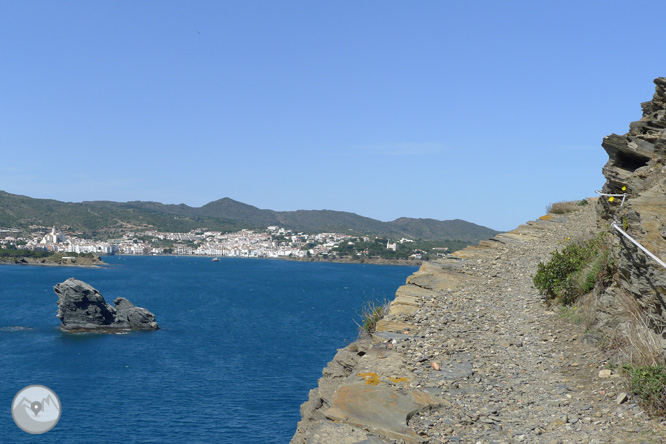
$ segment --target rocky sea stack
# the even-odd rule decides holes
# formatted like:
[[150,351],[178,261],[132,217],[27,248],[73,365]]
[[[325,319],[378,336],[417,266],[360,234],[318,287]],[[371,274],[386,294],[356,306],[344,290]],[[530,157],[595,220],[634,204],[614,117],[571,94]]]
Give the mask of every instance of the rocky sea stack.
[[109,333],[121,330],[155,330],[159,328],[153,313],[143,308],[134,306],[129,300],[119,297],[114,300],[114,306],[108,304],[98,290],[86,283],[77,279],[71,278],[53,287],[59,298],[57,303],[59,308],[56,316],[62,321],[61,330],[71,332],[104,332]]

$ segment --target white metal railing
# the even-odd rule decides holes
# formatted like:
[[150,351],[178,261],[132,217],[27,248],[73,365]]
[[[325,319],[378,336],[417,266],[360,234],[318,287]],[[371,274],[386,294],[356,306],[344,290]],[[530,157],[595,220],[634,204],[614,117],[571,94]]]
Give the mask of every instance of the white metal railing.
[[[661,265],[662,267],[666,268],[666,263],[650,251],[637,241],[619,226],[616,219],[612,222],[611,227],[615,229],[630,241],[651,258]],[[596,189],[596,193],[602,196],[610,197],[609,201],[610,200],[615,197],[622,197],[622,201],[620,207],[624,205],[626,198],[630,193],[614,194],[603,193]],[[623,187],[622,190],[624,191],[627,187]]]
[[614,194],[602,193],[601,191],[597,190],[595,190],[596,193],[602,196],[611,197],[622,197],[622,201],[620,207],[624,206],[625,201],[627,195],[628,197],[628,193],[618,194]]
[[618,223],[614,222],[610,225],[628,239],[650,257],[653,259],[663,267],[666,268],[666,263],[665,263],[655,255],[648,250],[642,245],[628,234],[621,228],[616,224]]

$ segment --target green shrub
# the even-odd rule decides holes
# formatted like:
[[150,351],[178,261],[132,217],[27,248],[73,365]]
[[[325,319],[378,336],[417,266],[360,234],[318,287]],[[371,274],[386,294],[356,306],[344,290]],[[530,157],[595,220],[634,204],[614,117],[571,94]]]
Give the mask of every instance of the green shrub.
[[581,309],[579,311],[578,307],[570,306],[563,306],[565,305],[559,307],[559,313],[558,313],[560,317],[569,319],[573,324],[579,325],[584,322],[584,316]]
[[592,291],[597,284],[610,284],[609,279],[614,270],[614,262],[609,250],[601,248],[597,252],[596,259],[585,269],[580,274],[580,288],[582,295],[586,294]]
[[571,278],[573,274],[582,269],[588,262],[592,253],[587,245],[581,244],[569,244],[560,252],[556,250],[551,254],[551,258],[549,262],[545,264],[541,262],[537,267],[537,272],[533,279],[535,287],[539,289],[541,293],[547,295],[549,299],[564,298],[572,286]]
[[54,254],[46,251],[37,251],[22,249],[18,249],[15,248],[11,249],[3,249],[0,253],[0,257],[7,258],[45,258],[50,256]]
[[609,250],[604,241],[603,233],[596,238],[585,242],[570,243],[561,251],[554,251],[548,263],[539,263],[533,281],[536,288],[550,300],[557,300],[564,305],[571,305],[582,296],[592,291],[597,284],[606,285],[614,270],[614,263]]
[[628,364],[624,366],[625,373],[628,378],[629,390],[641,399],[644,408],[654,414],[659,414],[663,415],[666,411],[666,367],[662,365],[652,366],[644,366],[636,367]]

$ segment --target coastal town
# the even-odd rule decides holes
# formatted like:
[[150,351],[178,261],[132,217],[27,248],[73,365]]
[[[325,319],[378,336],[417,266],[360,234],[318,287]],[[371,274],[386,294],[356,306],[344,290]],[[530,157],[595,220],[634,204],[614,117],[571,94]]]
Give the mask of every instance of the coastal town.
[[[72,230],[53,227],[34,227],[29,236],[16,229],[0,228],[0,248],[21,249],[59,253],[69,253],[103,255],[163,255],[168,254],[219,257],[268,258],[318,258],[327,260],[345,257],[354,259],[375,257],[420,260],[424,260],[430,252],[416,247],[414,239],[391,240],[383,238],[334,233],[304,234],[276,226],[269,226],[264,230],[244,230],[228,233],[198,229],[185,233],[152,231],[126,231],[117,239],[97,240],[79,237]],[[448,247],[433,248],[435,254],[447,254]]]

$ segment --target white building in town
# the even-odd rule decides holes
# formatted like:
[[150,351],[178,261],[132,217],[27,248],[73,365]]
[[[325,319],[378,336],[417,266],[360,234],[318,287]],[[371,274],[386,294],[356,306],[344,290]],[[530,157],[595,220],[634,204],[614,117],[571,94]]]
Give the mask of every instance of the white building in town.
[[64,241],[66,238],[64,234],[60,232],[56,232],[56,228],[54,225],[50,233],[44,236],[40,243],[43,244],[57,244]]

